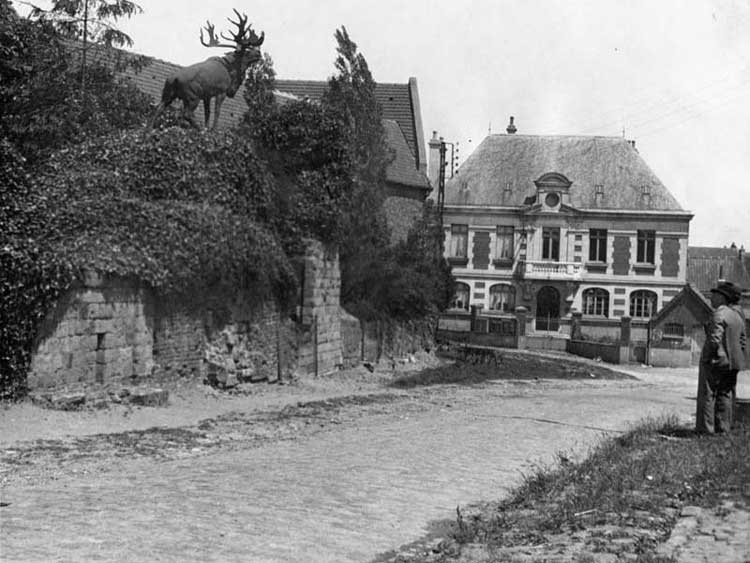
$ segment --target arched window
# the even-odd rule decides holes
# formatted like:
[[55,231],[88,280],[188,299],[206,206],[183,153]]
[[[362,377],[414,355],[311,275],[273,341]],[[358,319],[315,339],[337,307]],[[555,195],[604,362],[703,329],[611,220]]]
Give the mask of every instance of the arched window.
[[630,298],[630,316],[634,318],[650,318],[656,314],[657,310],[657,296],[654,292],[646,290],[638,290],[631,293]]
[[515,289],[513,286],[506,284],[497,284],[490,287],[490,309],[493,310],[505,312],[512,312],[515,307]]
[[469,297],[470,289],[468,285],[464,283],[458,282],[456,286],[454,297],[450,304],[450,308],[458,309],[462,309],[469,310]]
[[589,288],[584,291],[582,295],[583,301],[583,314],[590,315],[609,317],[609,293],[605,290],[601,288]]

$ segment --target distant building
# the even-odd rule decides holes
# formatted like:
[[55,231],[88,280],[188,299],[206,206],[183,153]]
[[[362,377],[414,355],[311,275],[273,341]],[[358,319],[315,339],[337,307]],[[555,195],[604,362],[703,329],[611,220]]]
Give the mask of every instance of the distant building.
[[566,333],[573,312],[580,312],[586,324],[617,325],[623,317],[632,317],[634,324],[644,324],[681,291],[687,280],[689,222],[693,215],[683,209],[638,153],[633,142],[617,137],[520,135],[511,120],[507,133],[487,136],[460,168],[457,174],[446,182],[444,215],[445,255],[458,282],[451,313],[468,313],[473,309],[483,316],[509,316],[520,305],[529,311],[529,334]]
[[693,285],[698,291],[707,296],[711,288],[716,286],[719,280],[729,281],[742,288],[744,292],[750,293],[750,263],[743,247],[738,249],[734,244],[729,247],[705,247],[689,246],[688,251],[688,266],[687,281]]

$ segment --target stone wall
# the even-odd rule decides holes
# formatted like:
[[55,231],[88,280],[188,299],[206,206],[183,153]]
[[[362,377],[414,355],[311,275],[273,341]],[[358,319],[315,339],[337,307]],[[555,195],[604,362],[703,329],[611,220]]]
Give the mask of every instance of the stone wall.
[[29,389],[68,388],[184,378],[192,378],[222,384],[239,381],[273,381],[296,371],[326,373],[342,365],[340,294],[340,272],[337,253],[315,241],[305,259],[299,324],[282,314],[264,291],[249,291],[236,295],[201,295],[200,300],[165,301],[132,280],[106,279],[90,274],[65,296],[44,322],[35,345],[27,381]]
[[424,197],[418,198],[389,195],[384,202],[383,208],[386,216],[391,237],[391,242],[394,243],[405,240],[411,227],[422,217],[424,206]]
[[224,296],[220,309],[177,303],[155,307],[153,348],[156,378],[192,377],[207,379],[213,383],[225,384],[229,381],[275,381],[279,376],[291,373],[296,356],[296,340],[292,320],[284,319],[271,301],[261,299],[254,303],[245,296]]
[[432,351],[435,347],[435,336],[437,319],[428,319],[420,321],[399,322],[395,321],[379,321],[361,322],[355,317],[343,310],[342,315],[342,323],[344,335],[342,336],[344,365],[353,365],[362,360],[370,362],[376,362],[382,359],[396,359],[403,358],[421,351]]
[[27,382],[30,389],[93,384],[130,379],[151,374],[153,367],[153,324],[149,319],[146,293],[135,284],[124,280],[106,281],[90,273],[63,298],[42,325],[32,358]]
[[301,290],[302,296],[299,357],[298,368],[300,372],[319,374],[330,372],[344,365],[342,352],[340,296],[341,276],[337,250],[316,241],[308,241],[304,264],[304,277]]

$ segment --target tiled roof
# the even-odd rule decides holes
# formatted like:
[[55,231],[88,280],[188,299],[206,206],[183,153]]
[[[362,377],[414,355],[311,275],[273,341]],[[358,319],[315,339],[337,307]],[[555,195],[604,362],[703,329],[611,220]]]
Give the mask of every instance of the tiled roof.
[[730,281],[746,290],[750,289],[750,275],[737,249],[714,247],[698,247],[688,246],[687,281],[694,285],[700,292],[705,292],[714,287],[719,279]]
[[[414,106],[414,97],[417,83],[411,78],[410,83],[404,84],[378,83],[375,89],[375,96],[381,106],[384,120],[392,120],[399,124],[415,163],[415,167],[419,168],[420,160],[424,160],[424,148],[420,156],[420,144],[423,144],[421,126],[417,124],[416,108]],[[328,86],[326,81],[296,80],[276,79],[276,86],[278,91],[292,94],[302,99],[320,100]]]
[[[680,205],[627,140],[617,137],[561,136],[543,136],[504,134],[487,136],[460,168],[459,173],[446,183],[445,204],[501,205],[522,206],[526,198],[536,193],[534,182],[546,173],[554,172],[564,175],[572,182],[570,189],[570,205],[582,209],[683,211]],[[603,190],[603,198],[596,197],[597,188]],[[510,195],[503,195],[507,185],[510,189]]]
[[383,123],[385,131],[387,144],[395,151],[394,159],[387,168],[386,173],[387,180],[393,183],[421,188],[429,190],[430,186],[426,176],[421,172],[415,168],[414,161],[409,150],[405,136],[400,126],[396,121],[383,119]]

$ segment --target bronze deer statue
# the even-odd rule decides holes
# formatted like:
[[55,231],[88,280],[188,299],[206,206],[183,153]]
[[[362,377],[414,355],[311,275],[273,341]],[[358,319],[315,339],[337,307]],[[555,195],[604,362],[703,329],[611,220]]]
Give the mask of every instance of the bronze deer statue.
[[247,23],[247,16],[234,9],[239,21],[227,20],[238,28],[231,38],[221,34],[222,38],[235,44],[220,43],[214,32],[214,26],[208,21],[205,29],[208,34],[208,43],[204,38],[202,28],[200,34],[201,43],[206,47],[229,47],[235,50],[220,57],[212,57],[202,62],[180,69],[167,78],[163,88],[161,101],[150,123],[151,128],[156,120],[175,99],[180,99],[183,104],[183,115],[194,127],[198,128],[193,113],[202,99],[204,105],[205,127],[209,126],[211,98],[215,98],[215,108],[213,130],[217,127],[222,103],[227,96],[232,99],[244,81],[247,69],[262,58],[259,48],[264,40],[264,32],[258,37]]

